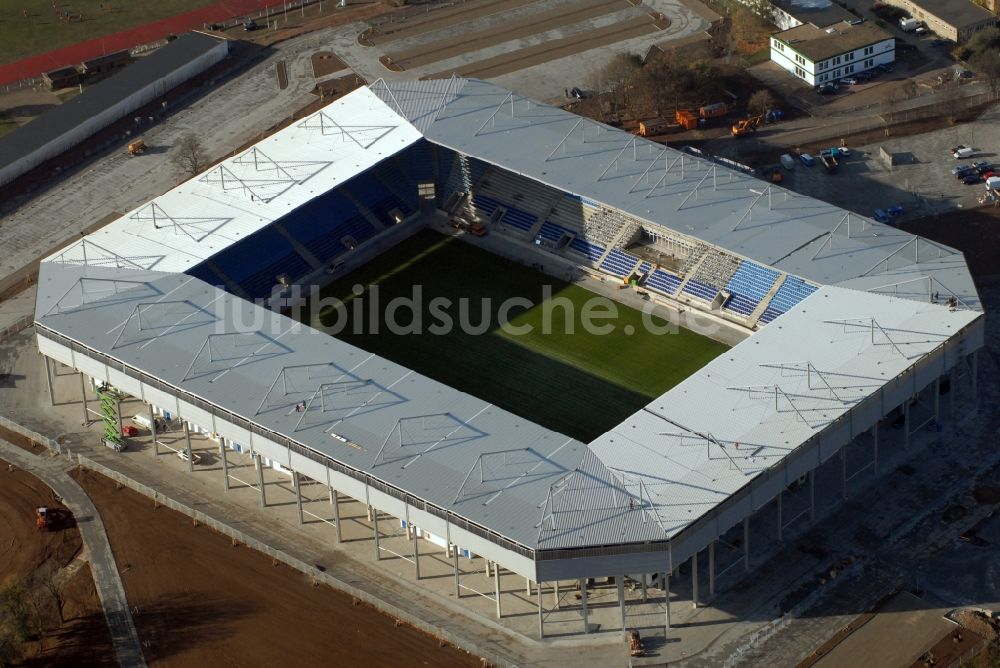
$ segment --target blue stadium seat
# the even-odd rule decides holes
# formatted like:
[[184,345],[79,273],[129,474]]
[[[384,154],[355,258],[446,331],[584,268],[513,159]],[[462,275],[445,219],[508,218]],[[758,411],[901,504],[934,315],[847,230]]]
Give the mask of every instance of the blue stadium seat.
[[776,270],[770,269],[749,261],[743,261],[724,289],[732,295],[723,309],[745,316],[750,316],[771,289],[780,274]]
[[638,262],[638,258],[623,252],[617,249],[612,249],[600,266],[601,270],[620,277],[624,277],[630,274]]
[[719,292],[719,288],[693,279],[687,282],[682,292],[709,302],[713,301]]
[[566,233],[572,233],[572,231],[560,225],[546,221],[541,227],[538,233],[543,239],[553,242],[558,242]]
[[797,277],[787,276],[785,280],[772,299],[759,319],[759,323],[768,323],[784,313],[790,310],[801,301],[817,290],[818,288],[809,284]]
[[645,286],[670,296],[674,295],[682,282],[680,278],[662,269],[658,268],[646,279]]
[[570,249],[584,256],[591,261],[597,261],[604,253],[606,249],[604,247],[577,236],[569,245]]

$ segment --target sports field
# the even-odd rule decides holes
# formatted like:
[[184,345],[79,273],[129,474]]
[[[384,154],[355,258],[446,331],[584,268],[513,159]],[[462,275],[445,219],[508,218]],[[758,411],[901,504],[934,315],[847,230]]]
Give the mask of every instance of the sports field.
[[0,63],[12,62],[21,58],[109,34],[213,4],[219,0],[130,0],[88,0],[58,1],[54,3],[50,0],[18,0],[0,3],[0,37],[4,46],[0,53]]
[[[321,295],[345,301],[344,310],[329,308],[314,318],[313,325],[330,327],[340,338],[540,424],[587,442],[600,435],[726,350],[726,346],[686,330],[668,327],[667,323],[580,288],[509,261],[453,238],[425,230],[325,289]],[[415,309],[393,298],[411,299],[419,292]],[[646,322],[671,332],[653,332]],[[354,286],[365,285],[359,296]]]

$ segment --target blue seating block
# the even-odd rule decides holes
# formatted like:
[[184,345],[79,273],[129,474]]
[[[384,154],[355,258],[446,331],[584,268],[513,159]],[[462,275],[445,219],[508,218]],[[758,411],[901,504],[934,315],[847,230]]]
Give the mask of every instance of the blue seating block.
[[620,277],[624,277],[631,273],[638,262],[638,258],[623,252],[617,249],[613,249],[606,257],[599,269]]
[[760,318],[759,322],[766,324],[789,310],[818,289],[814,286],[810,285],[798,277],[788,276],[776,293]]
[[779,275],[777,271],[749,261],[743,261],[727,284],[725,289],[731,296],[724,308],[732,312],[745,316],[750,316],[762,300],[772,288]]
[[670,296],[674,295],[682,282],[680,278],[662,269],[657,269],[646,279],[645,286]]

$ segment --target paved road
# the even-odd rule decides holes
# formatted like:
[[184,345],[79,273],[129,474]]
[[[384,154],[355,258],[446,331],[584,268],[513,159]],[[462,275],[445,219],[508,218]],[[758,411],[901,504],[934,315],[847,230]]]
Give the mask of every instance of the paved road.
[[124,668],[142,667],[146,665],[137,632],[128,605],[124,589],[104,526],[98,511],[82,488],[66,473],[72,464],[64,460],[33,455],[5,441],[0,440],[0,456],[42,480],[59,496],[75,517],[84,544],[90,556],[90,564],[98,595],[106,616],[118,662]]

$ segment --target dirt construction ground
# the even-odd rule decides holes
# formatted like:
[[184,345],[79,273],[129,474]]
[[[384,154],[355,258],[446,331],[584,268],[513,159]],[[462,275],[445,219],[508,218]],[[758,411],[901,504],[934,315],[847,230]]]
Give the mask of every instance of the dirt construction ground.
[[[29,597],[39,608],[46,627],[41,642],[31,641],[23,646],[24,666],[116,666],[107,627],[88,564],[81,555],[82,541],[73,519],[46,485],[30,474],[0,460],[0,524],[3,528],[0,544],[0,584],[21,583],[28,591]],[[41,531],[36,528],[34,518],[35,508],[40,505],[59,510],[60,522],[54,531]],[[56,582],[63,601],[61,623],[57,603],[43,582],[50,579]]]
[[77,471],[74,475],[98,507],[107,529],[148,664],[152,666],[346,666],[479,666],[479,659],[448,646],[442,647],[438,641],[363,604],[354,605],[350,596],[323,586],[314,586],[306,577],[244,546],[233,546],[229,539],[203,526],[195,527],[190,519],[165,508],[155,508],[152,501],[89,471]]

